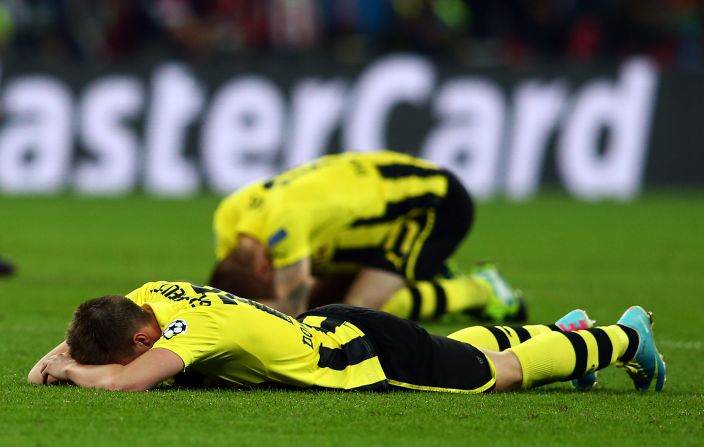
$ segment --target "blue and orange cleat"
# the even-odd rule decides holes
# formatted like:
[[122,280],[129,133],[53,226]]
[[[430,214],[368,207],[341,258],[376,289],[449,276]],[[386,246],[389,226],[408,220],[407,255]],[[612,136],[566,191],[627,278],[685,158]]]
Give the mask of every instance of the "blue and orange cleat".
[[661,354],[657,350],[652,329],[652,314],[646,311],[641,306],[632,306],[625,311],[617,323],[637,331],[639,340],[637,350],[633,358],[625,362],[619,362],[618,366],[624,368],[631,378],[637,390],[646,392],[649,388],[655,378],[655,391],[663,390],[666,378],[666,366]]
[[[586,312],[581,309],[575,309],[570,312],[558,320],[557,320],[556,324],[560,330],[567,332],[588,329],[594,326],[595,321],[590,319]],[[573,385],[577,390],[584,391],[591,390],[596,384],[597,380],[597,376],[596,372],[589,372],[583,376],[571,381]]]

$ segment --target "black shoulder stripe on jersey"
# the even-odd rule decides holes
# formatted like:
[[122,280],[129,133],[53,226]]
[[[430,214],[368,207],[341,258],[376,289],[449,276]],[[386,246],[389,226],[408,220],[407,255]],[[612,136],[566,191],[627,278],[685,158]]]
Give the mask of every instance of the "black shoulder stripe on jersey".
[[376,356],[366,336],[362,336],[354,339],[344,344],[339,348],[328,348],[320,345],[319,352],[320,356],[318,366],[322,368],[328,368],[340,371],[351,365],[358,364],[366,360]]
[[431,193],[426,193],[421,195],[408,198],[398,202],[391,202],[387,203],[384,214],[376,217],[357,219],[350,224],[351,228],[360,226],[391,222],[417,208],[429,208],[437,206],[440,202],[441,197]]
[[563,331],[560,327],[555,324],[550,324],[546,326],[552,331],[554,331],[563,332]]
[[407,164],[393,163],[395,164],[377,165],[377,169],[383,178],[392,179],[412,176],[425,177],[439,175],[443,175],[442,171],[438,169],[418,166]]
[[586,372],[588,352],[585,340],[578,332],[563,332],[563,335],[570,341],[575,353],[575,366],[573,372],[566,380],[570,380],[582,377]]
[[596,341],[599,352],[598,359],[598,365],[597,369],[601,369],[606,367],[610,365],[613,352],[613,345],[610,339],[604,330],[597,328],[586,329],[594,336]]

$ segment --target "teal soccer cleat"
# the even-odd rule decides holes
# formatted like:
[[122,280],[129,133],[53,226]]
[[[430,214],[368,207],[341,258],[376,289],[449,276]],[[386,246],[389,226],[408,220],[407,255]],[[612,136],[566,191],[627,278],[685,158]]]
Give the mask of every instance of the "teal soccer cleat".
[[646,392],[649,388],[655,378],[655,391],[663,390],[666,378],[666,366],[661,354],[656,349],[652,327],[652,314],[646,311],[641,306],[632,306],[626,310],[616,324],[633,329],[638,335],[638,348],[633,358],[626,362],[619,362],[618,366],[624,368],[631,378],[637,390]]
[[[590,319],[586,312],[581,309],[575,309],[570,312],[558,320],[557,319],[556,325],[561,330],[565,332],[569,332],[586,329],[593,327],[595,321]],[[571,381],[573,385],[577,390],[584,391],[590,390],[595,386],[597,379],[596,372],[590,372],[581,377],[574,379]]]

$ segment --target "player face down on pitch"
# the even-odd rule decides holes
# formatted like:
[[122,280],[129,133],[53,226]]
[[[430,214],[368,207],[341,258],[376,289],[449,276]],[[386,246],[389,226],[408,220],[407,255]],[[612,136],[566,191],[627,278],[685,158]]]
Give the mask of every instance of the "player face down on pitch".
[[337,302],[386,311],[401,317],[416,320],[436,318],[450,312],[468,311],[491,321],[521,321],[525,319],[525,308],[521,295],[507,284],[494,265],[485,264],[465,273],[455,273],[448,266],[448,260],[469,233],[474,216],[473,199],[453,174],[427,161],[394,152],[383,151],[372,153],[348,153],[326,156],[265,181],[253,183],[225,197],[214,214],[214,229],[218,261],[209,282],[214,287],[266,303],[290,315],[296,315],[315,305]]
[[586,380],[598,370],[614,364],[624,367],[638,390],[663,389],[666,368],[656,348],[649,314],[639,307],[629,308],[615,325],[595,327],[583,311],[575,310],[551,325],[469,327],[445,337],[430,334],[413,322],[379,311],[339,304],[319,307],[294,318],[262,304],[209,287],[182,282],[149,282],[125,296],[107,296],[86,301],[76,309],[65,341],[44,356],[31,370],[28,377],[30,383],[47,384],[69,382],[79,386],[103,389],[139,391],[154,387],[183,373],[197,374],[205,385],[229,385],[242,388],[271,386],[301,389],[365,390],[376,391],[399,389],[469,393],[512,390],[567,380],[593,385],[594,380]]

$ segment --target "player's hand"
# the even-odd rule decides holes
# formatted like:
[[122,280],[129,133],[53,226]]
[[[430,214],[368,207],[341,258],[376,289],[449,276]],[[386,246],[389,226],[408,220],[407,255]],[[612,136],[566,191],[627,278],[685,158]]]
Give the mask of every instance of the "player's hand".
[[49,357],[45,360],[41,372],[43,379],[43,384],[59,384],[57,383],[68,381],[68,369],[72,366],[78,364],[70,356],[68,352],[64,353],[56,354]]

